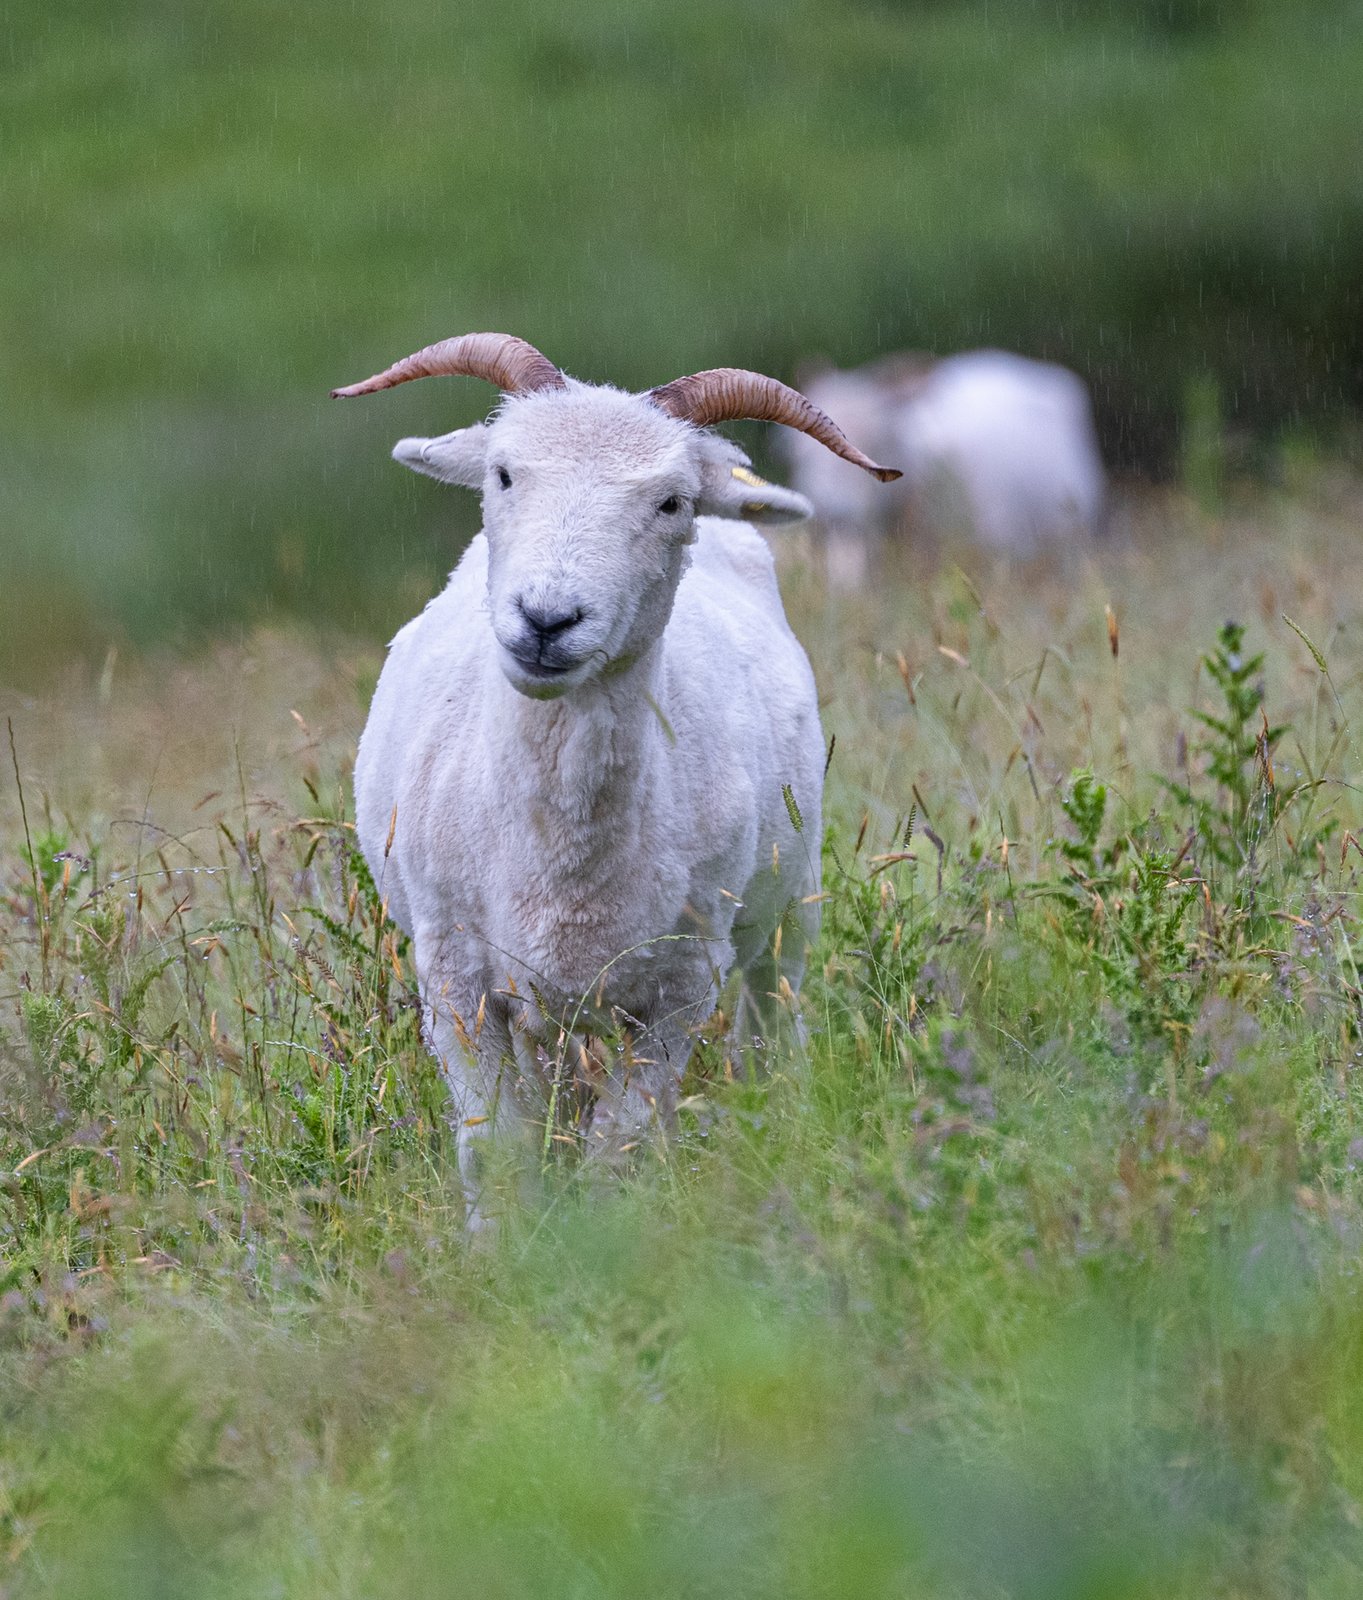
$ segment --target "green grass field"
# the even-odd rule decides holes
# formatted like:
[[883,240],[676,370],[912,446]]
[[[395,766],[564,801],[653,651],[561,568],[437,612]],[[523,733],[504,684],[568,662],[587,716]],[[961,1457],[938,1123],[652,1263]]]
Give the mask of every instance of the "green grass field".
[[280,629],[187,657],[114,655],[35,696],[0,694],[11,738],[0,801],[0,1596],[924,1596],[1058,1600],[1357,1596],[1363,1583],[1363,1100],[1355,729],[1363,712],[1357,484],[1321,477],[1208,522],[1174,499],[1137,506],[1124,539],[1056,566],[1013,570],[921,553],[871,596],[834,603],[786,551],[787,602],[819,674],[831,758],[824,937],[804,990],[810,1049],[758,1082],[731,1081],[717,1040],[700,1045],[678,1144],[625,1180],[597,1180],[561,1140],[506,1167],[503,1225],[478,1249],[463,1238],[441,1087],[419,1043],[408,950],[379,917],[347,829],[349,763],[380,658],[374,648]]

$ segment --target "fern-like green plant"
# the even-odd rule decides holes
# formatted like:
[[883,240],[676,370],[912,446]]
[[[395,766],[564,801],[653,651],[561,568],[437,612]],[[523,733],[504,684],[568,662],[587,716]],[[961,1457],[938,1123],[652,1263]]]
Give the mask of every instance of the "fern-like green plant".
[[1275,751],[1288,728],[1268,722],[1262,678],[1265,655],[1246,652],[1244,626],[1229,620],[1219,631],[1214,649],[1202,657],[1203,666],[1220,693],[1221,705],[1215,712],[1196,710],[1192,714],[1206,732],[1191,750],[1203,772],[1190,771],[1185,782],[1160,779],[1169,793],[1189,810],[1195,861],[1221,912],[1231,913],[1227,926],[1240,926],[1251,940],[1263,939],[1271,932],[1262,907],[1261,883],[1268,866],[1267,845],[1274,843],[1273,865],[1289,878],[1311,875],[1317,869],[1319,847],[1335,829],[1335,820],[1316,816],[1309,802],[1317,781],[1281,784],[1275,769]]
[[1154,1042],[1190,1023],[1196,979],[1193,947],[1186,929],[1196,887],[1180,873],[1181,856],[1167,848],[1148,825],[1122,831],[1103,844],[1108,805],[1108,787],[1085,768],[1075,772],[1059,803],[1076,836],[1055,841],[1051,850],[1066,863],[1062,874],[1032,884],[1033,893],[1060,903],[1066,935],[1087,947],[1108,991],[1135,1036]]
[[1201,657],[1204,668],[1219,690],[1222,703],[1218,712],[1196,711],[1192,714],[1208,733],[1193,749],[1206,762],[1206,773],[1216,787],[1213,795],[1195,793],[1192,784],[1166,783],[1171,794],[1189,809],[1206,854],[1215,862],[1236,872],[1254,861],[1259,845],[1280,816],[1286,799],[1273,781],[1272,756],[1285,728],[1267,723],[1262,682],[1263,653],[1246,654],[1244,625],[1228,620],[1219,631],[1214,649]]

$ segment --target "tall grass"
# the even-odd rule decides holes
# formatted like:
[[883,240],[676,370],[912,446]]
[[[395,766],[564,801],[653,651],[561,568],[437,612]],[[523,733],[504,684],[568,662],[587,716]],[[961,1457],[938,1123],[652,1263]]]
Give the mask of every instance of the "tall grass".
[[[1311,508],[1261,501],[1223,526],[1166,508],[1136,545],[1062,571],[934,562],[864,598],[830,604],[789,554],[786,592],[818,667],[832,752],[824,938],[805,987],[811,1046],[758,1081],[729,1080],[714,1042],[699,1052],[675,1149],[623,1180],[526,1152],[495,1240],[465,1242],[439,1080],[418,1039],[408,950],[380,917],[348,829],[346,773],[374,655],[267,632],[196,663],[114,660],[46,700],[5,696],[19,772],[0,798],[0,990],[0,1592],[24,1594],[981,1595],[1056,1597],[1354,1595],[1363,1569],[1360,1460],[1358,804],[1350,773],[1363,667],[1351,629],[1354,507],[1323,487]],[[1192,519],[1201,543],[1160,533],[1172,515]]]

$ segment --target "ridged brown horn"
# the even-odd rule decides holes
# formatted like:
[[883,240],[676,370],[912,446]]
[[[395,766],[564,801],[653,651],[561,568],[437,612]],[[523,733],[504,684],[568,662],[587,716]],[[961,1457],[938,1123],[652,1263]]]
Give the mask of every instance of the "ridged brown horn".
[[351,397],[377,392],[414,379],[444,375],[469,375],[491,381],[507,393],[520,394],[565,387],[567,382],[558,368],[529,343],[514,336],[498,333],[473,333],[446,339],[426,347],[363,382],[331,391],[332,398]]
[[719,368],[682,377],[649,392],[649,398],[669,414],[700,426],[728,420],[750,419],[777,422],[806,433],[839,456],[887,483],[901,478],[901,471],[878,465],[849,442],[839,427],[804,395],[773,378],[743,369]]

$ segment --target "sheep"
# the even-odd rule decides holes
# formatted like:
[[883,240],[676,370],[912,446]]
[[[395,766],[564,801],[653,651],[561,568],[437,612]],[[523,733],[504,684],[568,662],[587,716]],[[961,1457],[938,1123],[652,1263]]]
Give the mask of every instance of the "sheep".
[[[421,376],[472,374],[500,385],[504,399],[487,421],[440,437],[401,439],[393,458],[433,479],[482,491],[483,525],[441,593],[393,638],[359,746],[354,776],[358,840],[391,916],[411,937],[427,1035],[450,1089],[471,1227],[488,1220],[478,1184],[484,1139],[554,1104],[567,1064],[595,1090],[584,1134],[588,1154],[613,1162],[674,1124],[677,1089],[699,1026],[714,1012],[731,967],[741,971],[733,1037],[744,1045],[777,1035],[800,984],[807,946],[817,933],[824,750],[811,665],[786,622],[767,545],[751,524],[801,520],[811,509],[802,496],[756,477],[744,452],[706,427],[740,417],[786,422],[885,482],[899,475],[866,458],[804,397],[773,379],[738,369],[704,371],[638,395],[569,379],[533,347],[506,334],[471,334],[434,344],[338,396],[366,394]],[[626,1045],[608,1066],[580,1040],[623,1033]]]
[[[779,431],[776,441],[777,454],[785,456],[795,487],[812,503],[820,528],[819,548],[830,589],[855,589],[865,584],[873,553],[906,510],[907,478],[888,494],[877,493],[873,481],[802,434]],[[932,364],[926,357],[894,356],[849,372],[821,364],[797,373],[797,384],[821,410],[839,417],[843,425],[875,456],[894,455],[897,415],[924,383]]]
[[868,496],[864,479],[797,436],[784,440],[796,487],[812,501],[827,536],[829,584],[844,588],[863,581],[871,556],[895,520],[933,538],[963,535],[992,551],[1024,556],[1095,534],[1102,518],[1105,484],[1088,394],[1081,380],[1065,368],[996,350],[977,350],[933,362],[921,357],[896,357],[847,373],[828,368],[804,383],[813,402],[846,418],[872,452],[900,455],[906,472],[894,496]]

